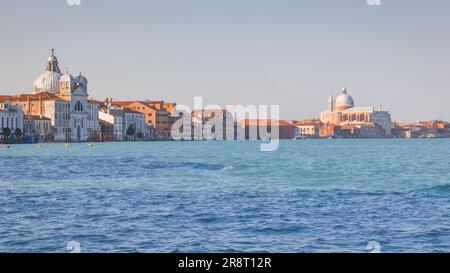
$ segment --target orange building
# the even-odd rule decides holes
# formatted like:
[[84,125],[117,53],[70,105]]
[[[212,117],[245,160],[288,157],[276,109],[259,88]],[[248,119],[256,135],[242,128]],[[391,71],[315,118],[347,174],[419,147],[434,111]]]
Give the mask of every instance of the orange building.
[[[266,120],[260,119],[262,120],[245,119],[240,125],[245,128],[245,139],[254,139],[255,136],[253,136],[254,132],[257,132],[257,139],[266,139],[270,138],[274,130],[278,130],[278,139],[294,139],[295,135],[296,127],[290,123],[286,121],[280,120],[282,121],[274,120]],[[264,126],[266,128],[260,128]]]
[[171,131],[172,125],[175,120],[168,111],[169,110],[173,111],[176,105],[173,103],[167,104],[162,101],[155,102],[153,101],[116,101],[111,104],[135,111],[139,112],[144,114],[146,123],[154,128],[155,136],[158,139],[162,139],[166,140],[171,138]]
[[340,127],[339,125],[329,124],[325,124],[321,126],[319,130],[319,136],[322,137],[336,137],[340,135]]

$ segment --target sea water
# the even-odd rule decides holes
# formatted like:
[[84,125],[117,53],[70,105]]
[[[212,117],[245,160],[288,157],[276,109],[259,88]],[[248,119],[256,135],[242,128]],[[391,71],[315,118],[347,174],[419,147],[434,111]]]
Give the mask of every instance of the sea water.
[[83,252],[367,252],[374,248],[384,252],[450,252],[450,139],[397,140],[393,139],[376,140],[315,140],[281,141],[279,149],[274,152],[260,152],[260,142],[252,141],[230,142],[156,142],[96,143],[90,148],[87,143],[73,144],[67,148],[63,144],[25,145],[13,145],[9,148],[0,147],[0,252],[67,252],[77,245],[76,250]]

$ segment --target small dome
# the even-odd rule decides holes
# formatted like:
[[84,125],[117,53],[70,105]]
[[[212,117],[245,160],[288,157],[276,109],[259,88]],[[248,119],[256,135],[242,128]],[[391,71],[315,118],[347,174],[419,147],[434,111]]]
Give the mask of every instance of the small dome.
[[81,84],[82,86],[86,86],[88,83],[88,81],[86,77],[82,76],[81,72],[80,75],[75,78],[75,83]]
[[34,81],[33,86],[33,91],[34,93],[45,92],[56,93],[59,89],[59,82],[62,76],[60,73],[51,71],[45,71]]
[[64,74],[60,79],[60,81],[67,81],[65,82],[69,81],[73,83],[75,82],[75,80],[73,76],[69,74]]
[[75,86],[75,82],[74,77],[69,74],[68,71],[60,78],[60,90],[61,92],[64,88],[65,89],[73,90]]

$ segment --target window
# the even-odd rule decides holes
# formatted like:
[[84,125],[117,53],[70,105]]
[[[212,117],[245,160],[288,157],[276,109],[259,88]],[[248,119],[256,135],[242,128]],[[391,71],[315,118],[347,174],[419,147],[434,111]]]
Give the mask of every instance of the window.
[[79,111],[82,112],[83,110],[83,106],[81,102],[79,101],[78,101],[75,106],[75,111]]

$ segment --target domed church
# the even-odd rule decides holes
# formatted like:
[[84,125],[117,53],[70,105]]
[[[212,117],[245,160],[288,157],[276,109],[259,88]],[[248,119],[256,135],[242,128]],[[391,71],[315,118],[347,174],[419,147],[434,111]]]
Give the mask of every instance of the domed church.
[[325,124],[340,125],[363,124],[373,123],[381,126],[387,135],[391,135],[391,116],[389,112],[381,108],[377,109],[374,107],[355,107],[354,100],[348,93],[347,89],[343,88],[341,92],[337,97],[335,101],[331,93],[328,102],[328,110],[320,114],[320,121]]
[[54,141],[87,141],[94,138],[100,130],[98,115],[98,109],[99,105],[92,100],[88,100],[88,82],[87,78],[80,74],[76,77],[70,75],[68,69],[62,75],[59,64],[53,48],[49,57],[45,71],[38,76],[34,82],[32,88],[32,93],[18,96],[16,103],[22,105],[24,113],[31,116],[42,116],[51,119]]

